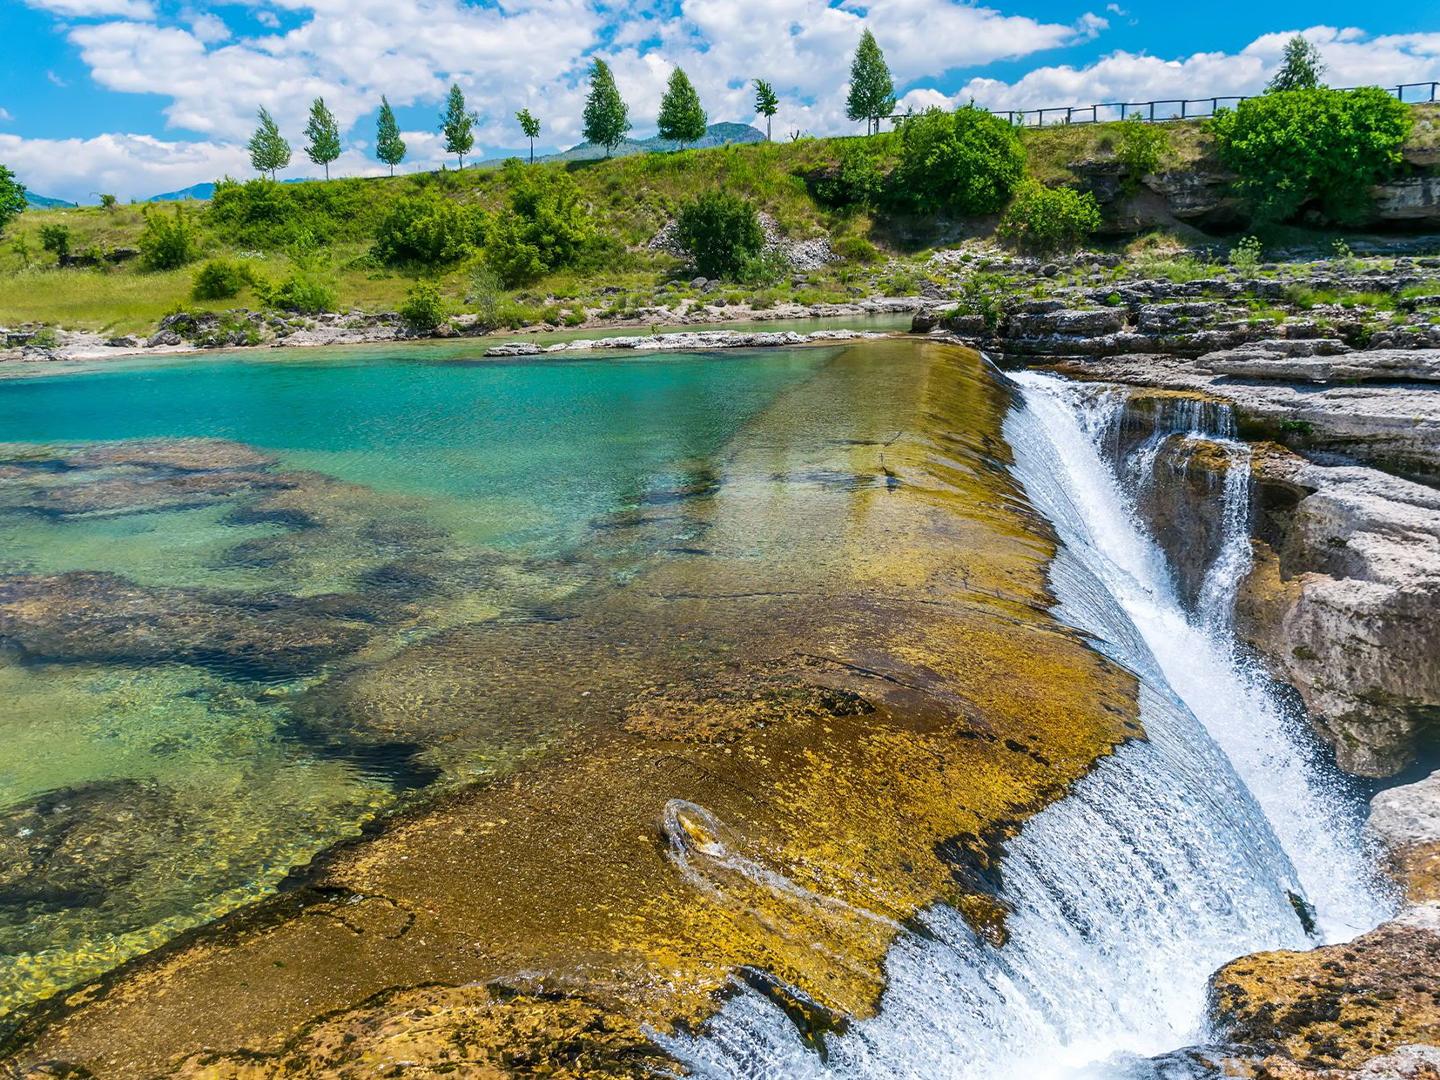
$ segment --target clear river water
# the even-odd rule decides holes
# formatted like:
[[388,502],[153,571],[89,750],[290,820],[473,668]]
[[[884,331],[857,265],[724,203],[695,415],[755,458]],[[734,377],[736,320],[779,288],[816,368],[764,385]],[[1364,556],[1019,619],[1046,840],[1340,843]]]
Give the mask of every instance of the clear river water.
[[[910,377],[904,342],[708,354],[478,362],[378,348],[306,355],[219,356],[0,380],[0,579],[60,581],[43,602],[75,662],[49,663],[43,635],[0,655],[0,1009],[19,1009],[275,890],[296,865],[424,794],[513,775],[555,735],[527,728],[479,747],[461,738],[348,740],[314,720],[314,700],[334,658],[332,622],[385,628],[351,647],[368,664],[454,626],[547,619],[569,596],[631,580],[658,561],[703,557],[706,538],[667,511],[709,497],[743,453],[756,481],[854,491],[871,481],[838,467],[855,446],[883,448],[891,437],[867,379]],[[1123,457],[1113,451],[1125,391],[1018,374],[993,467],[1006,469],[1060,542],[1048,572],[1055,616],[1136,677],[1146,739],[1124,742],[1007,843],[999,875],[1008,915],[1003,943],[945,904],[928,906],[889,945],[879,1012],[807,1043],[773,999],[741,984],[703,1029],[654,1038],[699,1075],[773,1077],[1158,1077],[1152,1056],[1204,1041],[1204,982],[1215,968],[1245,952],[1344,940],[1377,924],[1389,909],[1360,833],[1359,800],[1320,755],[1291,703],[1242,652],[1229,625],[1235,590],[1249,565],[1246,449],[1212,410],[1189,413]],[[1218,439],[1235,457],[1223,491],[1225,535],[1196,605],[1181,604],[1164,557],[1134,510],[1162,439]],[[798,470],[778,428],[760,422],[783,402],[811,440],[842,403],[852,414]],[[100,596],[112,621],[90,625]],[[765,554],[803,563],[803,550]]]

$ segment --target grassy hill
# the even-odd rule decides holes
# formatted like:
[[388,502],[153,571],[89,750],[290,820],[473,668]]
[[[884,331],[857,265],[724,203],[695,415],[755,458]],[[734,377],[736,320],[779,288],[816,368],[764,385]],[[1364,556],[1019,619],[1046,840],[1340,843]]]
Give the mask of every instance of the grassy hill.
[[[874,289],[904,294],[918,288],[919,260],[907,259],[929,246],[991,231],[995,222],[832,210],[815,198],[815,178],[834,171],[849,147],[862,142],[884,165],[896,157],[899,136],[887,132],[867,139],[805,139],[791,143],[746,142],[674,153],[636,153],[603,161],[572,156],[527,167],[571,176],[607,248],[605,258],[589,268],[562,271],[502,298],[517,310],[553,320],[580,306],[607,307],[615,314],[674,300],[688,287],[680,260],[648,245],[686,201],[702,191],[719,189],[750,199],[792,240],[826,236],[843,259],[819,271],[763,286],[727,286],[722,297],[753,302],[846,300]],[[170,311],[261,306],[251,292],[233,300],[197,304],[189,296],[199,262],[179,270],[147,273],[135,259],[88,269],[58,269],[38,241],[42,225],[63,224],[72,232],[71,251],[99,256],[137,247],[147,213],[174,214],[174,207],[120,206],[108,211],[97,208],[53,209],[22,214],[0,245],[0,326],[34,322],[125,333],[147,332]],[[516,175],[512,169],[470,170],[284,185],[276,214],[304,214],[305,229],[320,241],[341,309],[394,310],[418,280],[434,281],[455,310],[473,310],[477,258],[433,271],[381,266],[369,255],[380,223],[400,199],[424,192],[491,215],[508,204]],[[1029,174],[1049,184],[1076,181],[1074,163],[1114,161],[1118,131],[1114,124],[1023,131]],[[196,228],[202,257],[238,259],[259,278],[275,282],[292,266],[282,241],[230,232],[208,203],[181,204]],[[1199,122],[1167,123],[1166,168],[1186,170],[1208,153],[1208,137]]]

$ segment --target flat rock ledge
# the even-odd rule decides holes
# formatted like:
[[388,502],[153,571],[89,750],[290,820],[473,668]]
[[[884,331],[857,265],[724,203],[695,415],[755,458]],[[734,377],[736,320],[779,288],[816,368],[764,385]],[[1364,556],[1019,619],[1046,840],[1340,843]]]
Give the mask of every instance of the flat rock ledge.
[[1389,855],[1391,869],[1405,897],[1398,916],[1350,942],[1309,951],[1263,953],[1235,960],[1211,977],[1210,1015],[1216,1034],[1231,1044],[1225,1074],[1280,1080],[1433,1080],[1440,1075],[1440,772],[1420,782],[1383,791],[1372,800],[1369,830]]
[[488,348],[484,355],[492,358],[525,356],[582,351],[611,350],[664,351],[700,351],[720,349],[778,347],[824,342],[840,342],[887,337],[885,333],[847,330],[826,330],[803,333],[791,331],[779,332],[744,332],[729,330],[713,330],[575,340],[544,345],[532,342],[511,342]]

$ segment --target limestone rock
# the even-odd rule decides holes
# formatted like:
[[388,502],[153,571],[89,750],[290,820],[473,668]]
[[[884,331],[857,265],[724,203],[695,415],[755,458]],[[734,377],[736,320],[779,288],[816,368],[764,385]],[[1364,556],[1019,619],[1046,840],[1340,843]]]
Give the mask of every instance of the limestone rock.
[[1378,185],[1374,190],[1374,216],[1379,221],[1412,223],[1422,221],[1440,220],[1440,176],[1420,175],[1402,178]]
[[1392,874],[1405,889],[1407,899],[1416,904],[1440,902],[1440,771],[1421,781],[1384,790],[1372,799],[1368,828],[1388,851]]
[[1383,349],[1352,352],[1340,342],[1289,341],[1267,342],[1202,356],[1196,363],[1201,370],[1228,377],[1271,381],[1321,383],[1368,381],[1409,381],[1440,382],[1440,350]]

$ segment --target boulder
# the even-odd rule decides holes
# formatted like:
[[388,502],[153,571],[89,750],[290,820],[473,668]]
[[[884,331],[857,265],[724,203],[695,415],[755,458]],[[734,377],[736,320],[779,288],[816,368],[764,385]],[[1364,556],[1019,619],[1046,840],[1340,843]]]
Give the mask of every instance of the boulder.
[[1387,852],[1391,874],[1405,890],[1406,899],[1413,903],[1440,903],[1440,771],[1418,782],[1386,789],[1373,797],[1367,828]]
[[1375,220],[1382,222],[1414,223],[1440,221],[1440,176],[1418,175],[1393,180],[1376,186],[1373,191],[1374,204],[1373,213]]

